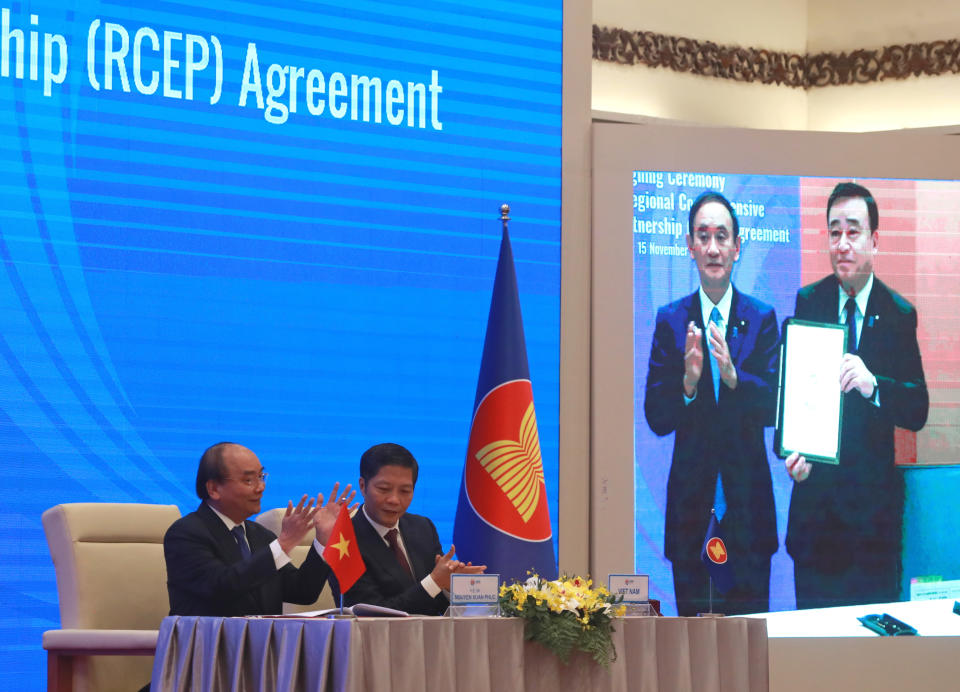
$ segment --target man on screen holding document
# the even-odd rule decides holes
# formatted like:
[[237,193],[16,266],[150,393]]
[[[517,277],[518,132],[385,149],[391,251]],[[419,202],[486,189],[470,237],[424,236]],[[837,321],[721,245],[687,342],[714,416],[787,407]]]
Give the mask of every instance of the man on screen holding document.
[[771,478],[763,429],[774,422],[778,351],[778,328],[774,308],[738,291],[730,282],[734,264],[739,258],[741,246],[738,222],[732,205],[719,193],[705,191],[690,208],[687,244],[699,272],[700,286],[696,292],[658,310],[646,385],[644,408],[647,421],[656,435],[675,433],[672,462],[667,487],[664,554],[672,563],[678,613],[687,617],[708,610],[711,583],[700,554],[713,510],[725,535],[725,555],[733,571],[734,586],[722,595],[714,593],[714,611],[730,614],[768,611],[770,558],[777,548],[776,522]]
[[[371,447],[361,456],[359,487],[365,502],[353,517],[354,532],[367,570],[344,595],[344,604],[366,603],[424,615],[442,615],[449,605],[450,575],[454,573],[482,574],[486,566],[477,566],[454,559],[454,547],[444,554],[435,526],[429,518],[406,512],[412,501],[419,470],[417,461],[409,450],[397,444],[383,443]],[[339,590],[334,577],[330,579],[336,595]]]
[[849,181],[836,185],[827,202],[827,242],[834,274],[798,291],[795,314],[798,319],[848,325],[848,353],[844,356],[837,379],[844,394],[839,465],[818,464],[816,469],[796,452],[786,459],[786,468],[795,482],[792,492],[786,546],[794,561],[797,608],[824,607],[899,600],[902,519],[904,499],[904,479],[894,463],[894,426],[920,431],[926,421],[929,402],[917,339],[917,312],[911,304],[874,276],[872,263],[879,241],[877,204],[868,189]]
[[[196,480],[196,492],[202,501],[199,508],[174,522],[163,537],[171,615],[235,616],[280,614],[283,602],[309,604],[317,599],[331,571],[321,556],[322,544],[328,540],[341,506],[350,502],[354,495],[349,486],[340,494],[336,483],[326,505],[322,495],[308,502],[306,494],[296,506],[289,502],[279,537],[248,517],[259,513],[267,475],[255,453],[239,444],[224,442],[209,447],[200,458]],[[299,569],[292,565],[288,554],[312,528],[317,531],[314,546]]]

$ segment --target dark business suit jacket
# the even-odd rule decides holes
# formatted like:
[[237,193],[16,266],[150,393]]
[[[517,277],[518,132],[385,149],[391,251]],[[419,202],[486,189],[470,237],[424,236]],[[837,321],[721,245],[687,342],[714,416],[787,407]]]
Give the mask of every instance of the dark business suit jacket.
[[[675,433],[672,462],[668,479],[664,555],[673,562],[698,560],[713,505],[718,470],[722,470],[727,510],[722,522],[730,555],[750,554],[770,557],[778,545],[773,493],[763,428],[774,423],[778,354],[778,330],[775,309],[734,289],[725,337],[738,375],[738,387],[732,391],[720,380],[719,403],[714,396],[710,360],[698,291],[658,310],[649,364],[644,406],[647,423],[658,436]],[[695,399],[687,406],[683,398],[684,351],[687,326],[692,320],[703,332],[703,370]]]
[[[896,426],[916,431],[922,428],[927,418],[929,402],[917,339],[917,313],[911,304],[875,277],[868,301],[857,353],[877,379],[880,407],[874,406],[856,390],[844,395],[839,465],[816,464],[808,480],[793,485],[786,543],[790,555],[796,560],[816,556],[823,558],[850,551],[879,550],[900,551],[904,488],[902,473],[894,464],[894,430]],[[799,290],[794,314],[798,319],[834,323],[838,322],[838,280],[832,275]]]
[[[366,566],[366,571],[344,596],[345,604],[365,603],[393,608],[411,613],[430,615],[442,615],[450,603],[442,593],[432,599],[419,582],[432,571],[435,565],[435,556],[443,553],[435,526],[428,517],[407,513],[401,516],[398,527],[407,551],[410,564],[415,576],[411,578],[401,566],[394,554],[370,523],[361,509],[356,512],[352,519],[360,551]],[[332,576],[331,585],[336,581]],[[334,587],[335,594],[340,592]]]
[[313,548],[299,569],[288,563],[278,572],[269,544],[277,537],[270,530],[250,520],[243,522],[251,553],[249,560],[242,560],[239,546],[223,522],[204,501],[197,510],[184,516],[171,525],[164,537],[164,548],[171,615],[235,616],[282,613],[282,602],[310,604],[318,598],[330,569]]

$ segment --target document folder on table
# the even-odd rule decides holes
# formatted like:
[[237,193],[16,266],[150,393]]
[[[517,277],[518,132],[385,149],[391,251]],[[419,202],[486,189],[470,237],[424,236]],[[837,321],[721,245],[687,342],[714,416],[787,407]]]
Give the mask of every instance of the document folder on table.
[[[358,617],[409,617],[409,613],[399,610],[370,604],[358,603],[351,606],[343,607],[343,614]],[[341,614],[341,608],[330,608],[321,610],[307,611],[276,616],[265,616],[267,617],[290,618],[318,618]]]

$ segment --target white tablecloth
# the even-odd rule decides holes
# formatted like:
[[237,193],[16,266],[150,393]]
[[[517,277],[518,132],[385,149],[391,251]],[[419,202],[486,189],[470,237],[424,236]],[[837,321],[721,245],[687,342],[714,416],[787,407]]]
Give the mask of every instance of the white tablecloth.
[[541,645],[523,640],[523,621],[509,618],[393,618],[325,620],[250,618],[167,617],[161,625],[153,671],[153,691],[224,690],[376,692],[410,692],[414,690],[472,692],[526,692],[568,690],[655,692],[762,692],[768,691],[768,652],[765,620],[737,618],[626,618],[616,621],[614,638],[618,659],[606,669],[578,653],[567,666]]

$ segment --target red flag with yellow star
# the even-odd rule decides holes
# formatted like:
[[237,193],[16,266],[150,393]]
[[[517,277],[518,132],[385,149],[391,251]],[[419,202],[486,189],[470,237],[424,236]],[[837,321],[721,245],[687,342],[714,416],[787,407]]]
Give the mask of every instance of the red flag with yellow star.
[[366,570],[365,564],[360,554],[351,518],[345,502],[341,506],[339,514],[330,535],[330,539],[323,552],[323,557],[334,573],[342,594],[350,589]]

